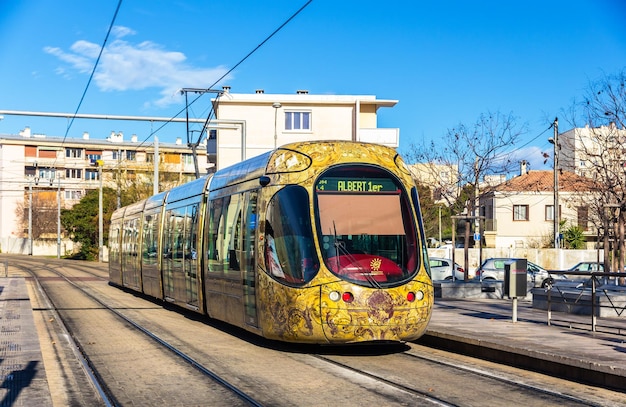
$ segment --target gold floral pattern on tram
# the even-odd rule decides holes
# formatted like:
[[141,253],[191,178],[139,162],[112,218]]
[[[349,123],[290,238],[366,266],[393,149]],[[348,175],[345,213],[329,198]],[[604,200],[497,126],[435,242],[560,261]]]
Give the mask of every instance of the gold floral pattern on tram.
[[[429,321],[433,298],[432,285],[419,281],[414,281],[404,286],[383,290],[359,287],[329,278],[321,278],[328,283],[321,286],[305,288],[294,288],[280,284],[265,275],[259,278],[259,295],[263,298],[260,302],[263,307],[260,311],[261,324],[265,337],[288,341],[318,343],[326,341],[341,343],[381,340],[404,341],[416,339],[423,334]],[[343,287],[354,294],[354,301],[348,305],[342,301],[334,302],[328,297],[331,291],[341,291]],[[423,301],[410,303],[406,300],[407,292],[421,290],[425,295]]]
[[[433,300],[432,285],[414,282],[404,286],[382,290],[351,286],[351,291],[354,295],[354,300],[351,304],[333,303],[327,300],[329,291],[340,291],[343,284],[330,284],[323,288],[322,297],[323,319],[327,336],[334,341],[358,341],[381,340],[403,341],[414,339],[422,335],[425,330],[430,318],[430,310]],[[409,303],[406,299],[407,292],[421,290],[425,293],[424,299],[420,302]]]
[[[404,167],[400,173],[404,182],[410,184],[414,183],[409,171],[401,159],[396,159],[397,153],[394,149],[382,145],[341,141],[315,144],[301,143],[294,143],[286,145],[278,149],[268,163],[267,174],[274,178],[274,182],[278,184],[288,184],[293,183],[305,186],[310,185],[320,172],[326,170],[330,164],[365,162],[379,165],[385,168],[396,168],[396,162]],[[302,168],[306,164],[311,164],[307,171],[289,172],[284,171]],[[300,150],[303,144],[306,144],[306,157],[302,154],[291,150]]]

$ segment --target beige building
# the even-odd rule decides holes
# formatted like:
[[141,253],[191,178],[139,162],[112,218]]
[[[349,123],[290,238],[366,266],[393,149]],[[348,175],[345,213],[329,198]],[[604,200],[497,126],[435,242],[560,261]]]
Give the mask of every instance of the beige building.
[[[493,187],[480,198],[481,215],[485,217],[484,243],[487,247],[532,248],[550,247],[550,243],[554,241],[554,171],[529,171],[498,185]],[[595,238],[596,231],[590,219],[590,200],[594,186],[591,180],[563,170],[558,176],[560,220],[566,220],[565,228],[574,225],[581,227],[588,238]]]
[[380,107],[394,107],[398,100],[380,100],[368,95],[314,95],[302,90],[291,94],[269,94],[260,89],[253,94],[230,93],[230,87],[224,87],[224,92],[213,100],[217,120],[208,126],[216,138],[209,140],[209,154],[216,153],[216,166],[218,170],[247,158],[253,157],[286,143],[309,140],[350,140],[379,143],[397,148],[399,144],[399,128],[377,128],[377,112]]
[[414,179],[423,185],[428,186],[431,191],[433,201],[438,204],[449,205],[457,199],[460,193],[458,165],[450,165],[430,163],[416,163],[408,166],[411,171]]

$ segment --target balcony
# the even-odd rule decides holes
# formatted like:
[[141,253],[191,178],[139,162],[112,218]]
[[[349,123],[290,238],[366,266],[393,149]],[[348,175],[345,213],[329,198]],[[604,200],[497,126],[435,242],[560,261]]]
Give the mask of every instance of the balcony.
[[358,132],[357,137],[357,141],[381,144],[394,148],[397,148],[399,145],[399,128],[361,128]]

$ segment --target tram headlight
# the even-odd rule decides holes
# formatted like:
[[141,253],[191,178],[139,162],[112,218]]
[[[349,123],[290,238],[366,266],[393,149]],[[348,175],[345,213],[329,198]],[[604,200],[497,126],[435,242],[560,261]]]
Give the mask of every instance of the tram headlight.
[[353,302],[354,298],[353,294],[349,292],[344,292],[342,296],[342,298],[345,303],[349,303]]
[[419,291],[415,292],[408,292],[407,295],[407,301],[412,302],[417,301],[415,300],[419,301],[423,300],[424,296],[424,294],[422,291]]
[[337,291],[333,291],[329,293],[329,298],[334,302],[336,302],[340,300],[341,298],[341,294]]

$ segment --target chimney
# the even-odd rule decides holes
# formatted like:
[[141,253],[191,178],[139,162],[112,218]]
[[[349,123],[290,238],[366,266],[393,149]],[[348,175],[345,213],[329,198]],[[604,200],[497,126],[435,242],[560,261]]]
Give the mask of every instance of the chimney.
[[182,140],[179,136],[178,138],[177,136],[175,144],[178,145],[182,145]]
[[85,140],[88,140],[89,138],[89,132],[86,132],[86,130],[83,134],[82,138]]
[[136,143],[138,138],[137,139],[137,135],[136,134],[132,134],[134,135],[131,135],[131,142]]
[[309,91],[307,90],[297,90],[297,92],[296,93],[300,95],[305,95],[309,93]]
[[523,175],[527,174],[527,161],[525,160],[521,160],[520,163],[520,176]]
[[257,94],[264,94],[264,90],[262,89],[258,89],[254,92]]
[[19,135],[26,138],[30,138],[31,136],[31,131],[30,127],[26,126],[23,130],[19,132]]
[[230,86],[223,86],[222,88],[224,93],[229,93],[231,88]]

